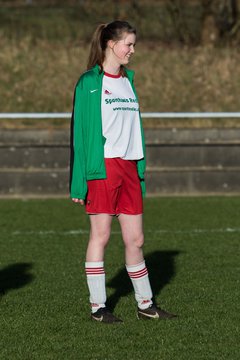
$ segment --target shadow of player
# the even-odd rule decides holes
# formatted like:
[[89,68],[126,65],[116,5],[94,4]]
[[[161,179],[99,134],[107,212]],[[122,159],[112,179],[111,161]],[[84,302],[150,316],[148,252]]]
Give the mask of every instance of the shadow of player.
[[[148,269],[149,277],[153,293],[153,301],[155,301],[155,296],[159,294],[164,287],[172,280],[175,275],[175,257],[181,252],[172,250],[166,251],[157,251],[146,255],[145,257],[146,265]],[[116,276],[107,283],[107,286],[115,289],[115,292],[108,298],[107,302],[107,306],[113,311],[121,297],[127,296],[129,294],[133,291],[133,287],[126,270],[125,267],[119,271]]]
[[17,263],[8,266],[0,270],[0,297],[3,297],[7,292],[11,290],[18,289],[25,286],[32,281],[34,277],[33,276],[30,272],[31,268],[33,267],[31,263]]

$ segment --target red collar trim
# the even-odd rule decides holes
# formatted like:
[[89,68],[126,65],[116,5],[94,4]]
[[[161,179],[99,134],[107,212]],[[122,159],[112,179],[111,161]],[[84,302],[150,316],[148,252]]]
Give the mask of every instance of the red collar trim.
[[121,76],[121,74],[120,73],[116,75],[111,74],[106,72],[104,72],[104,75],[111,78],[120,78]]

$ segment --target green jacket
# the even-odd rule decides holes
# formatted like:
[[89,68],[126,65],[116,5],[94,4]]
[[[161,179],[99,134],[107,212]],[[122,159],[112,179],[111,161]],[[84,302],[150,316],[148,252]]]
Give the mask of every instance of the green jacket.
[[[106,140],[102,134],[101,103],[103,72],[99,72],[99,66],[97,65],[90,70],[85,72],[80,78],[76,85],[74,96],[74,100],[71,125],[71,147],[70,170],[70,198],[86,199],[87,191],[87,180],[100,179],[106,178],[106,172],[104,160],[104,144]],[[143,195],[145,194],[145,187],[144,176],[146,164],[145,162],[145,147],[143,129],[141,120],[141,128],[144,156],[144,158],[137,162],[138,173],[141,183]],[[128,78],[135,94],[137,96],[133,81],[134,72],[130,70],[125,69]]]

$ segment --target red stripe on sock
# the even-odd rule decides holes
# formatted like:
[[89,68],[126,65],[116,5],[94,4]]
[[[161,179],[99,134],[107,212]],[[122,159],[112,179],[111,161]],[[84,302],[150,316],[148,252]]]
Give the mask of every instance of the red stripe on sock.
[[132,278],[138,278],[142,277],[149,274],[148,273],[146,266],[144,269],[138,271],[132,272],[128,272],[128,273],[131,279]]
[[86,269],[86,272],[104,272],[104,269]]
[[131,276],[131,279],[136,279],[141,278],[148,275],[147,271],[146,273],[143,274],[138,276]]
[[105,274],[104,268],[103,267],[100,267],[96,268],[85,268],[85,271],[87,275],[96,275]]

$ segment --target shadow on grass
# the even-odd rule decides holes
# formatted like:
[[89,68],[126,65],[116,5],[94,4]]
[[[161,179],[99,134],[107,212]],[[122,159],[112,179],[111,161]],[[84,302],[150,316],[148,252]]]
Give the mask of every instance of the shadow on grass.
[[[176,273],[175,266],[175,257],[181,252],[177,251],[156,251],[145,256],[146,265],[148,269],[149,277],[152,289],[154,295],[153,300],[155,300],[155,296],[157,296],[166,285],[172,280]],[[107,306],[113,311],[118,302],[120,298],[126,296],[132,292],[133,292],[133,287],[125,268],[121,269],[117,275],[107,283],[107,286],[115,289],[115,292],[108,298],[107,302]]]
[[33,276],[30,272],[33,266],[31,263],[16,263],[18,264],[13,264],[6,267],[0,270],[0,298],[4,296],[8,291],[16,289],[23,287],[32,281],[34,277]]

